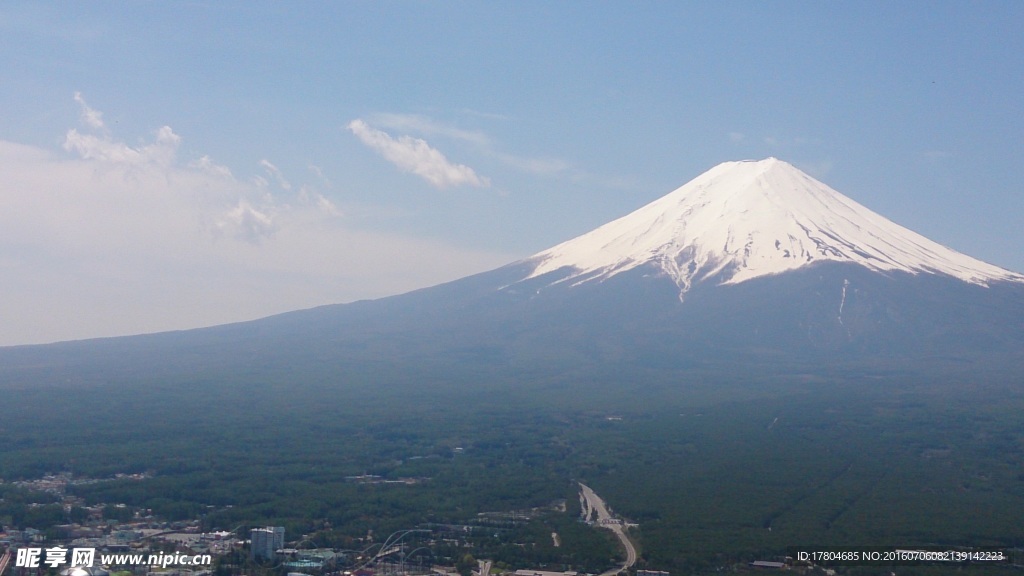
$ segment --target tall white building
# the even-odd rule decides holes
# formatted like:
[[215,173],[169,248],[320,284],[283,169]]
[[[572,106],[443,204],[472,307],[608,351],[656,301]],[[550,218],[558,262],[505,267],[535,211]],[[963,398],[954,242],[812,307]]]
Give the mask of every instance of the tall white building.
[[256,528],[251,530],[250,535],[250,559],[256,560],[265,559],[274,559],[276,551],[284,547],[284,527],[268,527],[262,528]]

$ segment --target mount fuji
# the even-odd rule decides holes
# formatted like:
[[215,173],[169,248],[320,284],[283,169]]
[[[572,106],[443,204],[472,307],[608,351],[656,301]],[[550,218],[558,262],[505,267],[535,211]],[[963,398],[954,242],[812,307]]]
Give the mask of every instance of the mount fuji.
[[490,274],[519,276],[497,290],[511,298],[519,298],[517,314],[534,315],[538,332],[570,314],[579,330],[561,331],[588,341],[590,346],[644,358],[706,360],[717,357],[736,358],[875,361],[912,358],[975,363],[979,358],[1020,360],[1019,351],[1024,349],[1024,275],[997,267],[950,249],[886,219],[785,162],[771,159],[722,163],[674,191],[625,216]]
[[725,285],[782,273],[823,262],[851,262],[873,271],[942,274],[981,286],[996,281],[1024,282],[1024,275],[1013,273],[956,252],[889,221],[784,162],[773,158],[760,161],[730,162],[721,164],[667,195],[626,216],[529,258],[538,264],[529,277],[568,267],[574,272],[566,279],[575,283],[602,279],[650,263],[676,283],[682,296],[695,283],[716,277]]
[[0,350],[0,383],[43,377],[50,379],[110,378],[111,373],[175,375],[223,373],[274,381],[300,370],[308,381],[437,388],[488,384],[512,388],[531,383],[605,382],[610,385],[645,377],[665,379],[723,373],[829,375],[842,371],[907,371],[920,374],[992,370],[1024,376],[1024,276],[961,254],[887,220],[781,160],[771,159],[722,163],[667,195],[613,222],[504,267],[433,287],[383,299],[319,307],[253,321],[197,330]]

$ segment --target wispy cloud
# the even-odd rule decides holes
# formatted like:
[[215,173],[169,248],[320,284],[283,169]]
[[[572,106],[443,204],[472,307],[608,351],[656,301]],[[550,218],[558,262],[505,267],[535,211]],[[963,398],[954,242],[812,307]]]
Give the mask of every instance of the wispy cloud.
[[448,280],[505,263],[514,256],[460,247],[424,238],[368,230],[365,220],[357,227],[319,189],[328,180],[324,170],[310,168],[309,182],[290,177],[269,158],[253,167],[260,174],[239,176],[207,155],[181,160],[183,138],[166,126],[141,143],[129,145],[108,133],[100,113],[86,106],[80,94],[74,100],[92,112],[82,115],[80,127],[68,131],[62,148],[52,150],[0,140],[0,236],[0,278],[4,278],[4,298],[0,299],[0,345],[177,329],[235,321],[309,306],[392,294]]
[[502,153],[494,153],[495,157],[504,163],[521,171],[543,176],[559,174],[568,171],[571,167],[569,163],[559,159],[531,158]]
[[157,131],[154,142],[145,146],[134,148],[105,136],[81,133],[74,129],[69,130],[65,138],[64,149],[78,153],[83,159],[101,161],[125,165],[135,165],[152,164],[160,166],[169,166],[174,162],[180,139],[169,126],[164,126]]
[[442,136],[472,143],[481,146],[490,146],[490,140],[483,132],[466,130],[419,115],[390,113],[379,113],[371,116],[370,121],[375,125],[398,131],[418,133],[427,136]]
[[236,237],[253,243],[257,243],[273,234],[275,227],[272,215],[266,207],[258,209],[249,204],[245,199],[238,201],[237,205],[228,211],[217,221],[216,226],[218,230],[231,233]]
[[216,164],[207,154],[190,163],[189,168],[195,169],[206,173],[210,175],[228,179],[234,179],[233,175],[231,171],[228,167]]
[[318,166],[313,164],[309,164],[308,167],[309,171],[317,176],[319,180],[320,180],[329,186],[331,183],[329,179],[325,176],[323,170]]
[[291,184],[283,175],[279,168],[268,160],[264,159],[260,161],[260,165],[266,170],[268,174],[274,178],[274,179],[283,190],[290,191],[292,188]]
[[[368,124],[393,130],[428,137],[446,138],[470,144],[476,153],[486,158],[495,160],[519,171],[545,177],[569,173],[572,167],[568,162],[555,158],[541,158],[516,155],[501,151],[491,138],[482,131],[468,130],[425,116],[416,114],[378,113],[370,116]],[[495,115],[487,115],[491,119],[507,121],[507,117]],[[482,114],[467,112],[474,115],[483,116]]]
[[[274,234],[278,227],[275,217],[287,210],[312,210],[334,216],[341,214],[330,201],[308,187],[295,197],[279,199],[267,191],[269,181],[258,174],[248,183],[237,180],[229,169],[205,156],[181,166],[176,158],[182,139],[167,125],[157,130],[151,142],[136,146],[130,146],[112,137],[102,121],[102,113],[88,106],[81,94],[76,92],[73,99],[82,107],[81,122],[100,134],[70,129],[65,136],[64,149],[77,155],[79,159],[99,168],[111,189],[136,188],[140,202],[150,201],[165,206],[176,203],[181,210],[195,210],[200,222],[210,222],[205,228],[218,238],[229,237],[251,243],[258,243]],[[279,168],[267,159],[258,162],[269,177],[286,193],[292,191],[292,185]],[[193,201],[191,208],[179,205],[184,198]],[[167,185],[176,187],[173,194]]]
[[132,147],[112,139],[103,120],[103,113],[89,106],[80,92],[75,92],[73,98],[80,106],[80,120],[87,130],[98,133],[80,132],[76,129],[70,129],[65,136],[64,149],[80,155],[83,159],[96,160],[126,165],[136,165],[151,164],[167,166],[174,162],[180,139],[169,126],[163,126],[158,130],[152,143],[139,147]]
[[105,127],[102,119],[102,113],[90,107],[85,101],[80,92],[75,92],[74,97],[75,101],[81,106],[81,120],[88,126],[95,129],[102,129]]
[[361,119],[355,119],[346,127],[367,146],[374,150],[401,170],[412,173],[422,178],[435,187],[441,189],[456,186],[466,185],[478,187],[489,187],[490,183],[489,178],[478,176],[473,169],[465,165],[450,162],[441,152],[431,146],[424,140],[406,135],[395,138],[383,131],[373,128]]

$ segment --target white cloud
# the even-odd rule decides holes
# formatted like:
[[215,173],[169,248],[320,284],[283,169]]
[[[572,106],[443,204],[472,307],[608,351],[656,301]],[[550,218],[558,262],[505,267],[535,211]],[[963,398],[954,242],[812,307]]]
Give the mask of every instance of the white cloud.
[[165,126],[157,131],[154,143],[137,148],[132,148],[121,142],[114,141],[110,137],[79,133],[75,128],[68,131],[63,145],[66,150],[76,152],[84,159],[118,164],[135,165],[152,164],[165,167],[174,162],[180,139],[169,126]]
[[[291,191],[255,183],[253,175],[238,176],[206,155],[179,161],[182,139],[166,126],[144,142],[130,146],[83,120],[81,129],[68,131],[63,148],[51,150],[0,140],[0,308],[0,346],[186,328],[237,321],[317,305],[393,294],[449,280],[508,262],[514,256],[462,248],[422,238],[369,231],[366,222],[351,226],[335,203],[316,188],[322,182],[290,183]],[[280,183],[268,160],[259,169]]]
[[318,208],[326,213],[336,216],[342,216],[343,214],[341,210],[332,202],[324,196],[316,193],[313,197],[313,201]]
[[88,126],[95,129],[102,129],[105,127],[102,119],[102,113],[88,106],[84,99],[78,91],[74,95],[75,102],[78,102],[81,108],[81,120]]
[[276,228],[270,213],[252,207],[246,200],[239,200],[238,204],[222,216],[216,225],[218,230],[231,232],[234,237],[257,243],[266,237],[270,237]]
[[441,189],[453,186],[468,185],[478,187],[490,187],[489,179],[477,175],[473,169],[466,165],[450,163],[441,152],[429,146],[426,141],[408,136],[402,136],[396,139],[385,132],[372,128],[359,118],[349,123],[348,129],[366,145],[376,151],[387,160],[403,171],[410,172],[422,178],[435,187]]
[[276,166],[266,159],[260,160],[260,165],[275,179],[280,187],[285,190],[291,190],[292,188],[291,184],[285,178],[280,170]]
[[[524,157],[497,150],[490,137],[482,132],[463,129],[422,115],[390,113],[378,113],[370,116],[370,122],[359,120],[353,121],[362,123],[361,130],[375,130],[369,124],[386,128],[401,132],[412,133],[424,136],[452,139],[472,145],[476,153],[488,158],[496,160],[519,171],[541,176],[552,176],[571,172],[570,164],[561,159]],[[508,117],[489,115],[493,119],[508,120]],[[348,128],[355,133],[351,123]],[[364,143],[370,144],[361,136]]]
[[199,170],[213,176],[224,178],[233,179],[233,175],[231,171],[228,167],[216,164],[213,161],[209,156],[204,156],[199,159],[190,163],[188,167]]
[[[74,129],[68,131],[63,148],[78,155],[79,162],[69,162],[66,166],[92,170],[92,176],[77,185],[69,184],[69,190],[89,189],[91,184],[102,182],[104,190],[91,194],[94,198],[107,200],[112,207],[120,204],[126,216],[144,221],[156,214],[133,211],[132,207],[142,208],[150,202],[167,217],[183,217],[191,211],[197,224],[192,233],[208,233],[217,238],[227,237],[255,244],[273,234],[276,229],[273,216],[283,208],[265,189],[269,182],[256,175],[256,186],[237,181],[227,167],[216,164],[208,155],[181,166],[177,161],[177,153],[182,138],[165,125],[157,131],[152,142],[134,148],[109,136],[82,133]],[[266,159],[259,164],[287,191],[291,186],[276,167]],[[122,227],[130,224],[122,221]]]

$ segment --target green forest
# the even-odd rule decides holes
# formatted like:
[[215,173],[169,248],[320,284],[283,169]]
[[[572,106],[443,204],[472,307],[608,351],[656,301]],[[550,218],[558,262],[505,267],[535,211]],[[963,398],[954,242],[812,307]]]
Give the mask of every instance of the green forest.
[[[579,523],[578,481],[592,486],[619,515],[639,525],[630,532],[642,552],[638,567],[682,574],[783,557],[793,546],[995,546],[1018,549],[1024,542],[1024,397],[1013,383],[878,379],[852,382],[783,380],[718,384],[651,382],[659,390],[677,390],[652,403],[643,382],[626,382],[618,393],[604,398],[559,387],[542,402],[537,395],[461,399],[459,394],[351,395],[326,387],[300,388],[244,383],[10,389],[2,427],[0,524],[21,527],[72,520],[58,505],[28,507],[40,497],[11,487],[10,482],[64,471],[85,478],[109,478],[118,473],[147,473],[150,477],[76,485],[70,489],[88,503],[126,504],[126,511],[147,511],[170,520],[201,519],[204,531],[273,524],[285,526],[290,541],[306,535],[303,545],[354,548],[368,535],[424,527],[440,531],[462,526],[460,538],[479,557],[488,557],[507,566],[598,572],[610,567],[621,553],[609,532]],[[459,559],[462,550],[437,551],[438,561]],[[522,511],[514,521],[494,519],[508,511]],[[561,535],[562,546],[553,546],[551,532]]]

